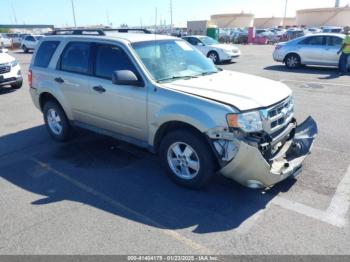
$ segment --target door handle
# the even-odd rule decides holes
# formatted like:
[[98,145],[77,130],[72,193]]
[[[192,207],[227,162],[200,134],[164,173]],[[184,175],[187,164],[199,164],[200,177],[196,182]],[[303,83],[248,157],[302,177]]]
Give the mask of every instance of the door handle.
[[99,93],[105,93],[106,92],[106,88],[105,90],[102,86],[95,86],[94,85],[93,90]]
[[60,77],[54,79],[57,83],[62,84],[64,83],[64,80]]

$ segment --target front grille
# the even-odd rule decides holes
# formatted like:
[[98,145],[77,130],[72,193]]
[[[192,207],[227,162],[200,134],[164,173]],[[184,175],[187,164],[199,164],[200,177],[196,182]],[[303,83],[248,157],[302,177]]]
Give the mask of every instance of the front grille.
[[280,130],[288,125],[292,119],[294,115],[294,106],[291,96],[280,103],[276,105],[265,110],[264,123],[264,128],[267,133],[271,134],[276,132]]
[[11,70],[11,66],[9,65],[0,65],[0,74],[2,74],[9,73]]

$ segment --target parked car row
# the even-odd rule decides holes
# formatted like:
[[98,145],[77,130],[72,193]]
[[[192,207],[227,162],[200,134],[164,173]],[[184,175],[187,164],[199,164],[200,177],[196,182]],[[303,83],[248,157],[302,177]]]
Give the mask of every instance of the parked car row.
[[23,34],[18,34],[12,33],[14,34],[6,33],[8,34],[2,33],[0,35],[0,47],[10,48],[14,46],[19,46],[26,54],[27,52],[35,50],[35,49],[39,42],[44,36],[43,35]]
[[[255,28],[255,38],[265,38],[267,43],[274,44],[280,42],[288,41],[300,37],[307,35],[313,34],[324,33],[342,33],[344,28],[340,27],[325,26],[325,27],[316,28],[316,27],[303,28],[293,27],[287,29],[279,28]],[[248,42],[248,28],[234,28],[232,29],[220,29],[219,36],[220,42],[229,43],[244,44]]]

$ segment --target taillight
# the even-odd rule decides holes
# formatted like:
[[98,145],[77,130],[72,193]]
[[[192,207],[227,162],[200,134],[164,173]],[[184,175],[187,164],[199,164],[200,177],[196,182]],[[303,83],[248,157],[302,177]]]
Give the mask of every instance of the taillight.
[[29,87],[32,88],[33,88],[32,81],[33,83],[32,79],[33,80],[32,70],[29,70],[28,73],[28,79]]

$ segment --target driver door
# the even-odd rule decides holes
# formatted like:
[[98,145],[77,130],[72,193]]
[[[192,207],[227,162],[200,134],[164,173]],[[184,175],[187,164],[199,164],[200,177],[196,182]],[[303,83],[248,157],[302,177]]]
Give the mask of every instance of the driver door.
[[198,38],[194,37],[188,37],[187,40],[190,44],[196,47],[200,52],[206,56],[207,56],[207,55],[209,51],[210,50],[206,50],[208,49]]
[[131,59],[123,48],[116,45],[100,43],[95,43],[93,47],[94,53],[93,58],[94,75],[90,82],[91,98],[88,107],[93,108],[95,122],[98,127],[129,137],[144,141],[147,139],[147,86],[140,87],[125,85],[117,85],[112,83],[112,75],[114,71],[121,70],[131,70],[140,80],[142,78]]

